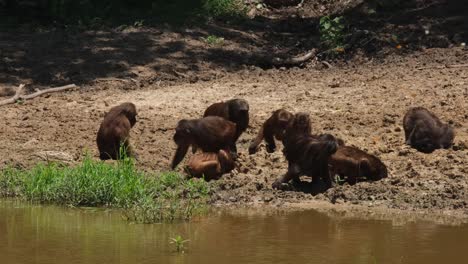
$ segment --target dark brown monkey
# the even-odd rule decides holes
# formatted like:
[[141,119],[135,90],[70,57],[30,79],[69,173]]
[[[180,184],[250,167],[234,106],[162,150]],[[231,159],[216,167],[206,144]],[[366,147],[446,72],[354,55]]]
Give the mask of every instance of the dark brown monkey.
[[222,175],[229,172],[235,168],[235,162],[230,153],[224,150],[219,150],[218,153],[213,152],[207,153],[199,153],[194,155],[190,158],[185,170],[190,176],[199,178],[203,178],[208,181],[215,179],[219,179]]
[[199,119],[188,120],[184,119],[179,121],[175,130],[176,130],[173,139],[177,145],[177,149],[172,162],[171,168],[175,169],[185,156],[187,151],[190,146],[194,147],[195,146],[200,148],[204,152],[213,152],[217,153],[221,149],[233,152],[235,148],[236,138],[236,124],[223,118],[215,116],[210,116]]
[[430,153],[439,148],[448,148],[452,146],[455,135],[454,129],[447,124],[441,122],[438,117],[423,107],[416,107],[408,110],[403,119],[403,125],[405,133],[405,139],[406,143],[419,151],[426,153]]
[[284,109],[280,109],[273,112],[271,116],[265,121],[257,136],[251,143],[249,147],[249,154],[253,154],[257,152],[259,143],[260,144],[263,139],[265,139],[267,152],[271,153],[276,150],[275,138],[278,140],[283,140],[284,134],[286,128],[293,118],[293,114],[288,111]]
[[[204,113],[203,117],[212,116],[218,116],[235,123],[237,127],[236,128],[236,135],[235,140],[237,141],[241,134],[247,129],[249,122],[249,105],[247,101],[243,99],[232,99],[225,102],[214,103],[207,108]],[[237,148],[233,150],[237,153]]]
[[328,187],[332,187],[332,180],[329,173],[328,162],[331,155],[336,152],[338,145],[335,137],[329,134],[325,134],[318,136],[311,135],[311,128],[309,115],[305,113],[297,113],[289,126],[287,127],[283,141],[284,148],[283,152],[288,162],[288,170],[286,174],[274,182],[272,188],[281,188],[283,183],[287,183],[292,179],[299,181],[299,176],[304,175],[311,176],[314,182],[321,179],[326,183]]
[[126,102],[112,108],[110,110],[105,116],[103,122],[102,122],[98,131],[96,140],[99,151],[99,156],[101,160],[116,159],[120,159],[120,147],[123,147],[124,154],[128,157],[136,157],[136,155],[131,147],[129,139],[130,133],[130,129],[135,125],[137,113],[135,105],[129,102]]
[[329,158],[330,170],[330,174],[333,178],[336,173],[341,177],[346,177],[348,184],[355,184],[358,178],[365,178],[374,181],[386,178],[388,174],[386,166],[380,159],[373,155],[371,155],[357,148],[349,146],[343,146],[341,145],[333,155]]

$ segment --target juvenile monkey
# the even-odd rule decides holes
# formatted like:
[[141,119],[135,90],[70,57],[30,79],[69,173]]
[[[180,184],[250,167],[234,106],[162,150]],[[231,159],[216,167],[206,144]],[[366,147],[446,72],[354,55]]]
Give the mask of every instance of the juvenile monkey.
[[293,121],[287,127],[283,141],[284,148],[283,152],[288,162],[288,170],[286,174],[278,179],[273,183],[272,187],[277,189],[281,188],[283,183],[288,183],[291,179],[298,181],[301,175],[311,176],[314,182],[320,179],[324,181],[329,188],[333,185],[328,166],[330,156],[335,153],[338,146],[337,140],[331,134],[323,134],[319,136],[315,136],[311,135],[311,128],[309,115],[305,113],[297,113],[294,117]]
[[330,170],[330,174],[332,177],[336,174],[342,177],[346,177],[348,184],[355,184],[358,178],[365,178],[374,181],[379,180],[388,176],[387,168],[383,162],[378,158],[359,149],[354,147],[340,145],[335,153],[329,158]]
[[208,181],[213,180],[219,179],[222,175],[229,172],[234,169],[235,165],[234,160],[229,152],[223,150],[219,150],[218,153],[213,152],[207,153],[199,153],[194,155],[190,158],[185,170],[190,176],[199,178],[203,178]]
[[128,157],[137,157],[130,144],[130,129],[135,125],[137,113],[135,105],[129,102],[126,102],[112,108],[109,111],[105,116],[98,131],[96,140],[99,152],[99,156],[101,160],[116,159],[120,159],[120,147],[123,147],[124,154]]
[[276,150],[275,137],[277,141],[278,140],[283,140],[286,128],[293,118],[293,114],[288,111],[284,109],[279,109],[274,111],[270,117],[265,121],[260,130],[257,136],[251,143],[249,147],[249,154],[253,154],[257,152],[259,145],[263,139],[265,139],[267,152],[271,153]]
[[420,151],[426,153],[430,153],[439,148],[448,148],[452,146],[455,135],[454,129],[447,124],[442,123],[438,117],[423,107],[416,107],[408,110],[403,119],[403,125],[405,133],[405,143]]
[[210,116],[199,119],[188,120],[184,119],[179,121],[175,130],[176,130],[173,139],[177,145],[177,149],[172,162],[171,168],[175,169],[178,164],[183,160],[190,146],[200,147],[203,152],[213,152],[217,153],[220,150],[226,150],[234,154],[236,139],[236,124],[223,118],[216,116]]
[[[225,102],[221,102],[215,103],[209,106],[205,111],[203,117],[212,116],[218,116],[235,123],[236,125],[236,129],[235,142],[239,138],[242,133],[247,129],[249,122],[249,105],[247,101],[243,99],[232,99]],[[197,149],[193,149],[194,152]],[[237,152],[237,149],[233,150]]]

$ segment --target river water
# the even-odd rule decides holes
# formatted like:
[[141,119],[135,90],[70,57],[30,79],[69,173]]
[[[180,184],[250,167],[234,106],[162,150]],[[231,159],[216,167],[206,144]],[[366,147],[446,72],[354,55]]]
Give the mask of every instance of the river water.
[[[332,217],[313,211],[300,211],[285,213],[256,213],[248,212],[240,213],[220,212],[185,223],[167,224],[132,224],[123,220],[119,212],[100,209],[75,209],[51,206],[32,205],[10,201],[0,200],[0,263],[10,264],[91,263],[105,264],[110,263],[217,263],[348,263],[413,263],[436,264],[468,263],[468,225],[447,226],[426,222],[412,222],[396,225],[392,220],[361,220],[338,217]],[[185,243],[185,253],[176,253],[174,245],[169,243],[170,238],[178,235],[190,240]]]

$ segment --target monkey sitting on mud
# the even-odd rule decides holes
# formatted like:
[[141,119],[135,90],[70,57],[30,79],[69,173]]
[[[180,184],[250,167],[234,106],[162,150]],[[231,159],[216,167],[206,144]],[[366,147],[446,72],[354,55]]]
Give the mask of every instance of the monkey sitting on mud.
[[357,148],[349,146],[344,146],[341,141],[337,150],[329,159],[330,169],[330,174],[333,178],[337,174],[341,177],[346,177],[348,184],[355,184],[358,178],[362,178],[364,177],[369,180],[375,181],[387,177],[388,173],[385,165],[380,159]]
[[292,179],[299,181],[299,176],[304,175],[311,176],[314,183],[318,180],[323,180],[328,187],[332,187],[332,180],[330,176],[329,168],[328,164],[330,156],[336,152],[338,145],[337,140],[331,134],[325,134],[318,136],[311,135],[310,116],[306,113],[297,113],[294,117],[291,123],[286,130],[283,141],[284,148],[283,152],[288,162],[288,170],[286,174],[275,181],[271,187],[278,189],[282,188],[284,183],[288,182]]
[[199,119],[188,120],[184,119],[178,122],[173,139],[177,145],[177,149],[170,168],[175,169],[185,156],[190,146],[193,148],[199,147],[204,152],[211,152],[218,153],[219,150],[226,150],[232,154],[235,159],[235,152],[234,152],[236,140],[236,124],[223,118],[216,116],[210,116]]
[[423,107],[416,107],[408,110],[403,119],[403,125],[405,133],[405,138],[406,144],[411,146],[419,151],[426,153],[430,153],[439,148],[448,148],[452,146],[455,135],[454,129],[447,124],[442,123],[438,117]]
[[286,128],[291,121],[295,115],[284,109],[280,109],[273,112],[271,116],[265,121],[257,136],[251,143],[249,147],[249,154],[253,154],[257,152],[259,145],[264,138],[266,142],[266,149],[268,153],[272,153],[276,150],[275,137],[277,141],[278,140],[283,140]]
[[185,172],[192,177],[201,178],[203,177],[206,181],[215,180],[219,179],[222,175],[229,172],[233,170],[235,166],[235,162],[230,153],[224,150],[219,150],[218,153],[211,152],[209,153],[199,153],[194,155],[190,158],[188,163],[185,168]]
[[[212,116],[218,116],[235,123],[236,125],[236,129],[235,142],[239,138],[242,133],[247,129],[249,122],[249,105],[247,101],[243,99],[232,99],[225,102],[221,102],[215,103],[209,106],[205,111],[203,117]],[[233,150],[237,153],[237,148]],[[197,149],[193,149],[194,152]]]
[[[123,158],[119,155],[123,154],[127,157],[132,157],[137,158],[137,156],[131,147],[129,139],[130,135],[130,129],[135,125],[137,113],[135,105],[129,102],[126,102],[112,108],[110,110],[105,116],[98,131],[96,140],[99,152],[99,156],[101,160],[115,159],[113,160]],[[120,153],[121,145],[123,153]]]

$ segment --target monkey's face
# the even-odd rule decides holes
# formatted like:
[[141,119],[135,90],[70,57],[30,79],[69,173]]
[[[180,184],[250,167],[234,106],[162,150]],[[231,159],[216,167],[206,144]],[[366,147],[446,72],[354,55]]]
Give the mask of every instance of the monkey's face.
[[178,124],[175,130],[177,130],[176,131],[173,137],[174,142],[178,145],[185,144],[189,144],[193,135],[192,131],[189,125],[189,121],[187,120],[180,120]]
[[190,134],[186,131],[182,130],[176,130],[176,132],[173,137],[174,142],[178,145],[184,144],[187,140],[186,140],[189,135],[187,134]]
[[428,129],[420,129],[415,131],[413,137],[408,140],[411,146],[412,146],[419,151],[423,152],[424,153],[430,153],[434,151],[437,147],[434,140],[433,135]]
[[297,114],[296,114],[292,123],[292,130],[293,128],[296,132],[310,134],[311,132],[310,118],[308,114],[304,113],[299,113]]
[[224,150],[220,150],[218,153],[218,159],[222,168],[223,172],[227,172],[232,170],[233,168],[234,170],[234,162],[232,157],[229,152],[228,152]]
[[232,120],[248,120],[249,116],[249,107],[248,102],[242,99],[236,99],[231,101],[229,107],[230,113],[229,113]]
[[452,146],[455,135],[454,129],[448,125],[446,123],[442,129],[442,133],[439,139],[439,147],[442,148],[448,148]]
[[123,113],[126,116],[130,123],[132,127],[136,124],[137,118],[136,120],[137,113],[136,106],[132,103],[124,103],[123,106],[124,106]]
[[136,116],[137,115],[133,115],[129,117],[128,118],[130,123],[132,127],[136,124],[137,121]]
[[379,159],[375,159],[374,161],[374,165],[376,166],[369,166],[368,169],[368,175],[372,176],[372,179],[377,180],[384,178],[386,178],[388,175],[388,171],[386,167]]

